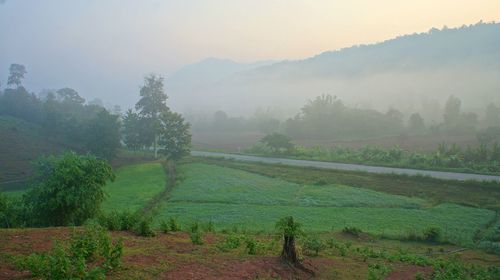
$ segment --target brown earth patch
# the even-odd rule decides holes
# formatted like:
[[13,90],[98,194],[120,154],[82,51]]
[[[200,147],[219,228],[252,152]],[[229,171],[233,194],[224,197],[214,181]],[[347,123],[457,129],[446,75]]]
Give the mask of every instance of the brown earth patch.
[[389,274],[386,278],[386,280],[414,280],[416,275],[420,273],[424,278],[425,279],[430,279],[431,274],[432,276],[433,271],[432,267],[426,267],[411,265],[405,265],[396,269]]

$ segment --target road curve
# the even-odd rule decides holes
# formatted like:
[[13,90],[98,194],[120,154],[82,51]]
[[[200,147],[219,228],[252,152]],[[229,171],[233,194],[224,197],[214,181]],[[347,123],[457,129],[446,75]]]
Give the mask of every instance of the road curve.
[[493,181],[500,182],[500,176],[487,175],[464,173],[448,172],[424,170],[375,166],[371,166],[356,164],[352,164],[329,162],[291,159],[282,158],[264,157],[245,155],[198,151],[192,151],[190,155],[200,157],[215,157],[243,161],[258,162],[274,164],[281,164],[293,166],[310,167],[329,169],[353,171],[359,171],[373,173],[392,174],[415,175],[421,175],[441,179],[465,181],[467,180],[484,181]]

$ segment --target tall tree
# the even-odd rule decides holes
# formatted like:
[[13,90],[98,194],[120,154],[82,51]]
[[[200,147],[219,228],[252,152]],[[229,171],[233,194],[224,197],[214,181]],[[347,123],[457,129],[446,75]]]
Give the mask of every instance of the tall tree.
[[445,106],[444,119],[445,124],[450,125],[452,125],[459,121],[460,116],[461,112],[461,100],[453,95],[448,98],[448,99]]
[[165,155],[169,159],[176,161],[185,156],[189,155],[191,144],[190,124],[186,122],[180,114],[169,111],[165,111],[160,116],[160,131],[159,142],[162,147],[161,153]]
[[80,96],[77,91],[71,88],[66,87],[61,89],[57,90],[57,97],[62,103],[74,105],[82,105],[85,103],[85,99]]
[[11,86],[14,85],[19,88],[22,84],[22,80],[24,79],[24,76],[27,72],[25,66],[20,64],[11,64],[9,68],[9,75],[7,85]]
[[138,114],[129,109],[125,113],[123,119],[123,130],[124,142],[127,147],[135,151],[139,149],[142,145],[141,136],[141,124],[140,119]]
[[135,107],[141,117],[147,120],[148,126],[152,131],[155,157],[157,157],[157,147],[158,135],[160,128],[159,118],[161,113],[169,110],[166,104],[167,96],[164,91],[164,78],[153,74],[145,77],[144,84],[140,90],[140,100],[136,103]]
[[97,156],[107,159],[111,159],[115,157],[120,146],[120,125],[117,115],[110,114],[107,110],[103,109],[97,114],[97,116],[89,121],[85,135],[86,139],[85,144],[88,151]]
[[485,118],[486,120],[486,125],[489,126],[500,126],[500,108],[497,107],[494,103],[490,103],[486,108]]
[[419,113],[413,113],[410,117],[408,123],[408,127],[411,131],[412,132],[421,132],[425,129],[425,125],[424,120]]

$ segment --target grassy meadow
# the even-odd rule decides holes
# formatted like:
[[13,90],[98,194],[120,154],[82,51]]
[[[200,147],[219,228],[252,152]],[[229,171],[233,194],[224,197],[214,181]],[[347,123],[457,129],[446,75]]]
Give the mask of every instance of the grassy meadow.
[[134,211],[138,210],[145,206],[154,196],[164,190],[166,182],[166,176],[161,164],[157,162],[150,162],[125,166],[121,167],[116,170],[116,180],[106,185],[104,189],[108,195],[102,206],[103,211],[108,211],[112,210],[121,211],[125,210]]

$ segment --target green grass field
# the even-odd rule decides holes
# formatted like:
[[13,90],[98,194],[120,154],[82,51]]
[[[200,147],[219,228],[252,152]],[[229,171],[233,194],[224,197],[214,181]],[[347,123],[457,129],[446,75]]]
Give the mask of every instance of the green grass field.
[[114,182],[107,184],[104,188],[108,196],[102,206],[103,211],[109,211],[114,210],[121,211],[125,210],[134,211],[138,210],[143,207],[156,195],[165,189],[166,180],[166,176],[160,163],[156,162],[148,163],[136,164],[122,167],[116,170],[116,179]]
[[471,243],[475,232],[494,218],[494,211],[448,203],[432,206],[422,199],[389,194],[366,189],[333,184],[321,185],[303,185],[235,169],[200,163],[191,163],[180,166],[181,181],[174,187],[169,200],[157,220],[175,217],[185,226],[196,221],[201,222],[212,221],[219,229],[224,228],[231,229],[234,225],[252,231],[271,231],[278,219],[285,216],[292,215],[302,222],[308,231],[322,232],[341,229],[346,226],[356,226],[367,232],[395,237],[405,236],[412,232],[419,234],[427,227],[436,226],[441,228],[445,238],[455,243],[464,244]]

